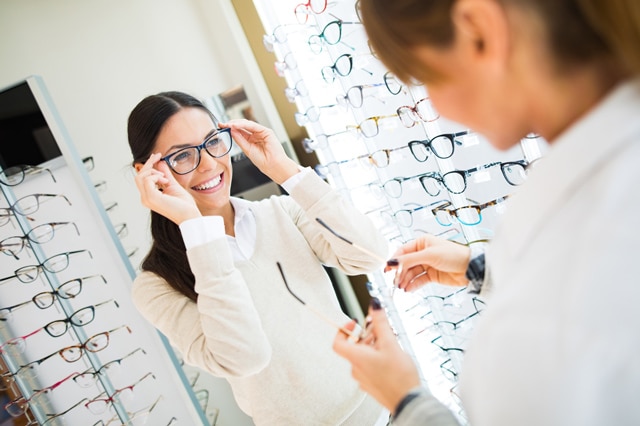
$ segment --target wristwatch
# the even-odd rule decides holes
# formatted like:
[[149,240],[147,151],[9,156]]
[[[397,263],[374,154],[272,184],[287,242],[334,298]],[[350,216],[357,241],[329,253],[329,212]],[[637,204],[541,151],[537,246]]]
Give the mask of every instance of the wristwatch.
[[469,282],[469,293],[476,294],[480,293],[484,279],[485,273],[485,255],[482,249],[472,247],[471,252],[471,257],[465,275]]

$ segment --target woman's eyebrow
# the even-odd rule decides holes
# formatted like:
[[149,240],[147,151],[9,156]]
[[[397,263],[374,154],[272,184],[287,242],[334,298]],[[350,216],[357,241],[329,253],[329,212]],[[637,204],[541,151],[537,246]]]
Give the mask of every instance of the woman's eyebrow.
[[181,144],[175,144],[170,147],[169,150],[170,151],[183,148],[196,146],[201,144],[203,142],[208,139],[216,133],[221,129],[215,128],[214,128],[208,132],[205,137],[201,139],[201,142],[196,145],[188,144],[187,143]]

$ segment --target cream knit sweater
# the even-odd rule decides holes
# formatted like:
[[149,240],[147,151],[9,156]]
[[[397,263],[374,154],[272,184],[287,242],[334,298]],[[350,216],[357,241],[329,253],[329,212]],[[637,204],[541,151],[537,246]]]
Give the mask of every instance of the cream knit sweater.
[[234,264],[226,239],[219,239],[187,251],[190,265],[196,278],[197,304],[181,295],[155,274],[143,271],[133,284],[133,301],[143,316],[162,332],[183,355],[186,363],[197,366],[229,381],[238,405],[259,425],[373,425],[383,409],[358,389],[358,384],[352,379],[348,363],[333,352],[331,346],[336,330],[318,318],[288,293],[275,263],[280,261],[291,289],[309,305],[341,325],[350,320],[341,310],[332,285],[322,265],[334,266],[348,274],[366,273],[382,266],[379,262],[334,236],[314,221],[316,217],[321,218],[339,233],[383,257],[387,256],[387,242],[377,231],[367,217],[361,214],[314,174],[307,174],[289,196],[276,196],[252,204],[251,208],[256,220],[256,246],[252,258]]

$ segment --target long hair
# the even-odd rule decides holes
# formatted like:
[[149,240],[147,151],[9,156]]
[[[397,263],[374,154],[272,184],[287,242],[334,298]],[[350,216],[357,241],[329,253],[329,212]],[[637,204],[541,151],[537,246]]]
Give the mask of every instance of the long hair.
[[[547,39],[546,43],[560,69],[578,66],[600,59],[613,60],[623,71],[636,75],[640,74],[640,2],[636,0],[495,0],[507,7],[520,7],[537,14],[546,26]],[[360,0],[360,15],[373,49],[385,66],[404,82],[415,80],[426,82],[433,81],[441,77],[434,71],[426,68],[414,61],[410,47],[420,45],[428,45],[439,48],[446,48],[453,43],[455,35],[451,11],[456,0]]]
[[[217,125],[217,120],[200,100],[181,92],[171,91],[149,96],[140,101],[130,114],[128,120],[128,140],[133,159],[133,165],[146,162],[153,152],[159,134],[167,120],[184,108],[188,107],[201,109],[210,115],[213,123]],[[167,281],[172,287],[192,300],[197,301],[197,294],[194,289],[195,279],[190,269],[183,240],[178,225],[161,215],[151,211],[151,225],[152,245],[150,250],[141,265],[142,270],[153,272]]]

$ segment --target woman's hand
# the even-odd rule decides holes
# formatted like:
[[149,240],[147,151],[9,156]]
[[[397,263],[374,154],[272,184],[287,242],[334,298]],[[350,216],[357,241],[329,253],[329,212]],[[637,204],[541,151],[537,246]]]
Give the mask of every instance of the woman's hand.
[[221,123],[220,128],[230,128],[232,137],[252,163],[263,173],[276,183],[281,184],[295,174],[299,172],[298,165],[292,159],[287,156],[281,143],[277,138],[272,130],[252,121],[241,119],[231,120],[227,123]]
[[175,179],[169,168],[165,162],[160,160],[161,154],[155,153],[142,165],[136,165],[137,173],[135,177],[135,182],[140,194],[142,204],[146,207],[165,217],[179,225],[185,220],[201,216],[201,214],[193,198]]
[[464,286],[468,284],[468,280],[465,275],[470,258],[470,248],[466,246],[432,235],[424,235],[400,247],[392,257],[385,268],[385,272],[394,269],[398,270],[395,281],[397,287],[406,291],[413,291],[429,283],[434,282],[447,285]]
[[[334,339],[333,348],[336,353],[350,362],[352,367],[352,377],[359,382],[361,388],[393,413],[398,404],[409,391],[420,384],[418,371],[411,357],[401,349],[389,324],[384,310],[377,303],[378,309],[373,308],[368,311],[371,322],[368,331],[373,338],[362,340],[357,343],[343,332],[339,332]],[[343,327],[352,330],[355,325],[353,321]]]

